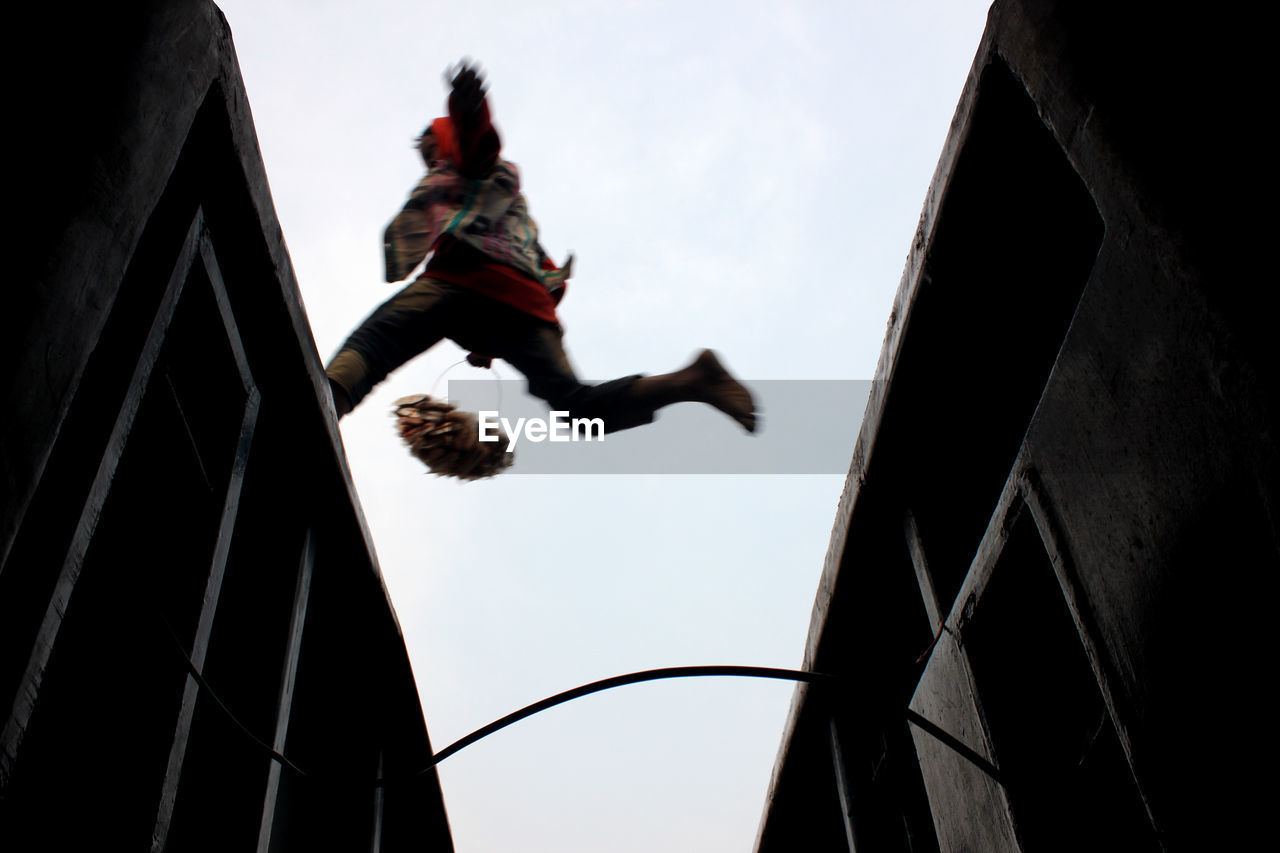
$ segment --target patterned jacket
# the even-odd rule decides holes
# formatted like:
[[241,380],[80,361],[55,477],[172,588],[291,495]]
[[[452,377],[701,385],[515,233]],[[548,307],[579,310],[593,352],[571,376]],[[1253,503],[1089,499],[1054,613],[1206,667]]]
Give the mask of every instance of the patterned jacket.
[[434,160],[401,211],[384,231],[385,278],[389,282],[400,282],[436,247],[442,237],[447,234],[479,251],[492,260],[510,267],[543,284],[557,303],[571,272],[572,256],[560,270],[551,263],[539,242],[537,225],[529,215],[526,200],[521,193],[518,168],[510,162],[497,157],[492,168],[481,177],[469,178],[449,159]]

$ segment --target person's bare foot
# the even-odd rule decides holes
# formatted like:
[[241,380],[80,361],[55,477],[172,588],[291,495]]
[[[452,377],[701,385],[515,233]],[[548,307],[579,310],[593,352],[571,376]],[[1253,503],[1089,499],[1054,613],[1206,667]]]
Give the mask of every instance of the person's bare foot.
[[731,417],[752,434],[756,428],[756,413],[754,401],[748,389],[735,379],[722,365],[714,352],[705,348],[685,370],[692,374],[694,390],[700,400],[709,404]]

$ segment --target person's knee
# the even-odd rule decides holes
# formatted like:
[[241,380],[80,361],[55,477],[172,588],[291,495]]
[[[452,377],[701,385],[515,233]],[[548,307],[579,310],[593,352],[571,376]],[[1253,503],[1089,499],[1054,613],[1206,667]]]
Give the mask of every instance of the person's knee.
[[339,420],[351,411],[354,406],[350,395],[345,388],[332,378],[329,378],[329,385],[336,416]]
[[326,367],[325,374],[334,388],[335,406],[340,406],[338,390],[345,398],[346,411],[339,411],[339,417],[353,409],[381,377],[373,377],[368,362],[362,354],[355,349],[343,348]]

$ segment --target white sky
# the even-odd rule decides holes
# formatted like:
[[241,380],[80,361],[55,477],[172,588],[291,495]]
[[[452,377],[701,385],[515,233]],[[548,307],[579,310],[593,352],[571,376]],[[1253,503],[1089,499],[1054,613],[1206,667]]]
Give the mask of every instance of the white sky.
[[[569,351],[581,375],[593,379],[678,368],[701,346],[713,346],[742,379],[870,379],[924,196],[985,23],[987,0],[804,2],[319,2],[315,0],[224,0],[275,202],[322,359],[327,361],[358,322],[396,289],[381,280],[381,232],[421,174],[411,139],[444,108],[443,68],[467,54],[489,73],[493,113],[552,257],[576,253],[575,275],[560,311]],[[843,476],[515,476],[466,485],[426,475],[395,438],[388,415],[391,399],[431,389],[462,352],[447,342],[396,373],[341,424],[346,450],[412,660],[433,745],[438,748],[523,705],[592,680],[646,668],[700,663],[799,667],[810,613]],[[575,701],[517,724],[461,752],[439,767],[456,847],[462,853],[509,851],[750,851],[793,688],[786,682],[701,678],[636,685]],[[737,429],[723,418],[687,440],[715,442]],[[464,365],[448,379],[486,377]],[[860,424],[847,424],[849,452]],[[680,425],[661,416],[653,431]]]

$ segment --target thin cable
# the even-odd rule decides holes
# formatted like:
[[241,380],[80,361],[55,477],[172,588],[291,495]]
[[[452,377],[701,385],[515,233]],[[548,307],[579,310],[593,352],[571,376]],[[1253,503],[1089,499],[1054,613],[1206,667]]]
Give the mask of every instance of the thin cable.
[[939,641],[943,633],[947,631],[946,622],[941,622],[936,632],[928,646],[915,660],[915,665],[922,665],[929,657]]
[[152,611],[158,620],[162,623],[184,663],[188,674],[193,677],[201,691],[205,693],[223,713],[248,739],[258,749],[302,777],[306,777],[310,775],[273,747],[254,734],[225,703],[197,668],[168,620],[159,611]]
[[[449,373],[455,368],[466,363],[470,363],[467,358],[461,360],[450,365],[438,376],[433,385],[429,396],[433,398],[439,399],[436,393],[440,383],[445,377]],[[500,410],[502,406],[502,381],[500,373],[491,361],[487,369],[492,370],[498,385],[498,400],[496,408]],[[446,397],[445,402],[450,402]]]
[[[375,787],[422,777],[447,758],[483,738],[532,715],[580,697],[625,685],[665,679],[720,676],[765,678],[809,683],[830,684],[838,680],[837,676],[809,671],[735,665],[711,665],[662,668],[631,673],[600,680],[562,692],[524,707],[472,732],[432,755],[424,766],[410,774],[393,778],[380,777],[375,780]],[[314,777],[252,732],[226,704],[195,665],[169,622],[161,613],[155,613],[184,663],[188,673],[222,712],[249,740],[256,748],[301,777]],[[936,724],[909,708],[903,712],[907,719],[976,766],[999,784],[1004,785],[999,769],[984,757]]]
[[467,362],[465,358],[446,368],[437,378],[433,384],[430,394],[431,398],[436,398],[436,392],[440,383],[448,373],[458,366]]
[[499,372],[493,362],[491,360],[489,368],[493,373],[497,382],[497,403],[496,408],[499,412],[502,407],[503,393],[502,389],[503,381]]
[[556,694],[505,716],[467,735],[432,755],[424,767],[410,775],[397,779],[379,778],[376,784],[380,786],[388,783],[421,777],[445,759],[475,742],[531,715],[586,695],[630,684],[656,680],[689,677],[726,676],[766,678],[814,683],[834,681],[833,676],[814,672],[760,667],[723,665],[674,667],[642,671],[600,680]]
[[1003,786],[1003,781],[999,769],[993,764],[966,744],[923,716],[908,707],[904,712],[907,720],[925,731],[979,768],[996,782]]

